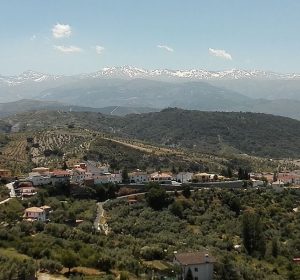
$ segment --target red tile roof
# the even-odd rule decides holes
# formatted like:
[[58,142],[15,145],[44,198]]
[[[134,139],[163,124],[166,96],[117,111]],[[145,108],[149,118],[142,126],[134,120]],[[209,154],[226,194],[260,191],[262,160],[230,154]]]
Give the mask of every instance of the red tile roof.
[[70,175],[68,171],[62,170],[53,170],[53,172],[51,172],[53,175],[58,176],[69,176]]
[[191,265],[209,263],[214,263],[215,261],[215,259],[207,254],[206,252],[194,252],[190,253],[179,253],[175,254],[175,259],[182,265]]

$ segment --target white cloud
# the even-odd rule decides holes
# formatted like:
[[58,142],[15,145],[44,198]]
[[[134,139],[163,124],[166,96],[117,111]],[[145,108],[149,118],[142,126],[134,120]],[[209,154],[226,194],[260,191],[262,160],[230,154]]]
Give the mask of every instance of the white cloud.
[[97,45],[95,48],[97,54],[100,54],[98,55],[102,54],[105,48],[103,46]]
[[224,50],[215,49],[209,48],[209,53],[214,56],[222,58],[228,60],[232,60],[232,58],[231,54],[230,54]]
[[34,33],[30,38],[31,42],[32,41],[36,40],[37,37]]
[[174,52],[174,49],[166,45],[157,45],[158,48],[163,49],[169,52]]
[[54,49],[67,54],[74,53],[82,52],[82,49],[76,46],[59,46],[55,45],[54,48]]
[[57,39],[66,37],[70,37],[70,36],[72,32],[70,25],[68,25],[57,23],[52,29],[52,31],[53,37]]

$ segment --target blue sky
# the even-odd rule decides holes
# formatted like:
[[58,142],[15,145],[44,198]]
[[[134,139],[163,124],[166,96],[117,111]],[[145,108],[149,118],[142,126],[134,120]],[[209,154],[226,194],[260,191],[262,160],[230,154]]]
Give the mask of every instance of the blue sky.
[[176,69],[190,69],[195,68],[211,70],[219,70],[237,68],[270,70],[278,72],[300,72],[300,1],[294,0],[137,0],[0,0],[0,75],[17,74],[28,69],[50,73],[71,74],[95,71],[108,66],[132,65],[149,69],[163,68]]

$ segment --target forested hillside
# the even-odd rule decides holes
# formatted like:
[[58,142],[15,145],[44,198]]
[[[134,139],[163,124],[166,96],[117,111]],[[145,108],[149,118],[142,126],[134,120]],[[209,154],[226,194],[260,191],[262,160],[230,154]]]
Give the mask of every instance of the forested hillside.
[[300,148],[299,144],[300,136],[300,122],[292,119],[265,114],[229,112],[212,112],[190,111],[178,109],[166,109],[160,112],[138,115],[131,115],[124,118],[120,129],[122,133],[126,134],[130,137],[135,137],[144,140],[150,139],[154,142],[175,146],[182,146],[215,153],[220,152],[224,147],[228,146],[235,149],[240,152],[254,155],[270,157],[300,157]]
[[234,112],[211,112],[193,111],[171,108],[160,112],[141,114],[133,114],[122,117],[104,115],[99,113],[83,112],[57,112],[41,111],[21,114],[9,118],[2,125],[5,129],[16,123],[20,129],[24,131],[32,130],[74,127],[93,130],[125,138],[136,139],[170,147],[186,148],[207,153],[219,154],[224,152],[239,153],[246,153],[250,155],[273,158],[300,158],[300,122],[292,119],[265,114]]

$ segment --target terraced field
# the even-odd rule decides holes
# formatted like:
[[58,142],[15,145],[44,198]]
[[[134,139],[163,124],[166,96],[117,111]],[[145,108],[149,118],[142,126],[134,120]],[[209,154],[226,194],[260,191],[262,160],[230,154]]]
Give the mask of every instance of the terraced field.
[[79,158],[83,156],[89,149],[90,145],[94,138],[92,133],[88,131],[80,130],[74,131],[54,130],[56,131],[49,131],[37,132],[33,138],[33,143],[31,144],[30,153],[32,162],[38,165],[45,165],[54,166],[61,163],[65,160],[72,158]]

